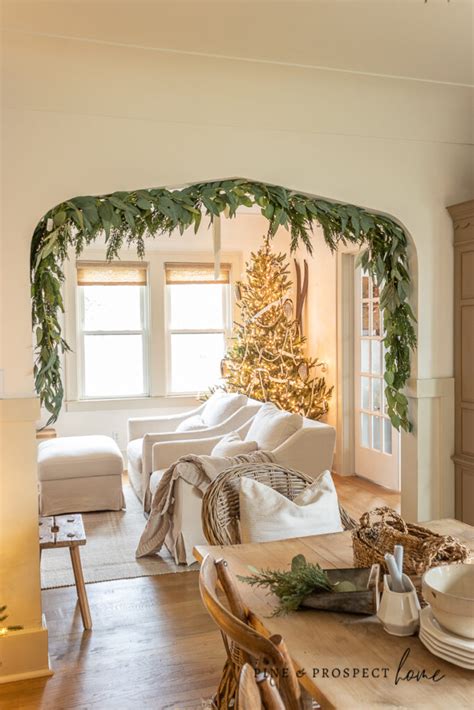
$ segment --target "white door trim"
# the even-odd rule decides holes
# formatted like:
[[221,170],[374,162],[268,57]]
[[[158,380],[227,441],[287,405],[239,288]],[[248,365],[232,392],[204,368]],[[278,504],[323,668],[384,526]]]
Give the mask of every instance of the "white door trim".
[[[336,421],[337,431],[336,448],[334,469],[339,475],[347,476],[356,474],[355,457],[356,446],[355,435],[355,380],[354,333],[355,321],[354,317],[355,305],[355,281],[356,275],[355,262],[360,249],[348,249],[337,252],[336,269],[336,304],[337,322],[336,335],[337,339],[336,362],[337,404]],[[398,452],[399,466],[401,459],[400,451]]]
[[[378,288],[369,274],[359,267],[355,270],[354,309],[354,361],[355,405],[354,409],[356,420],[354,441],[355,449],[355,473],[392,490],[400,490],[399,444],[401,435],[392,426],[385,409],[384,355],[383,348],[384,331],[382,314],[380,310]],[[365,347],[365,364],[363,360],[362,347],[364,343]],[[365,438],[363,434],[363,419],[366,425]],[[374,313],[378,313],[378,319],[374,320]],[[365,294],[363,286],[364,281],[366,285]],[[364,317],[366,313],[366,323]]]
[[355,448],[354,433],[355,429],[354,414],[354,309],[355,262],[359,249],[347,252],[337,251],[336,285],[337,331],[336,357],[337,409],[337,431],[335,469],[338,474],[344,476],[353,475],[355,471]]

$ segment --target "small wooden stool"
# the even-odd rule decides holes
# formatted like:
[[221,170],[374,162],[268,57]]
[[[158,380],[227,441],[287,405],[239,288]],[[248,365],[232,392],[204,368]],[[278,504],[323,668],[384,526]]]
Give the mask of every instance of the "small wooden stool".
[[92,629],[92,622],[82,569],[79,546],[85,545],[87,541],[81,514],[69,514],[50,517],[40,517],[39,522],[39,532],[40,558],[43,549],[48,549],[64,547],[69,548],[83,625],[86,630]]

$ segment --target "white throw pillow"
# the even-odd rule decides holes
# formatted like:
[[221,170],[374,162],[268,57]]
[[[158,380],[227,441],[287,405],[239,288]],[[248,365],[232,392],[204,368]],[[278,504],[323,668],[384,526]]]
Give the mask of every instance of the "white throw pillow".
[[202,415],[205,425],[209,427],[217,425],[224,421],[247,403],[247,399],[246,395],[235,393],[227,393],[220,391],[214,392],[207,401],[204,409]]
[[223,437],[216,445],[211,452],[211,456],[222,457],[230,457],[250,453],[257,450],[257,443],[254,441],[243,441],[237,432],[231,432]]
[[334,533],[343,531],[339,510],[337,493],[330,472],[325,471],[307,488],[292,501],[271,488],[250,478],[242,477],[240,481],[240,522],[242,543],[259,542],[313,535]]
[[260,450],[272,451],[285,441],[298,430],[302,427],[303,419],[300,415],[287,412],[280,410],[272,403],[266,403],[259,409],[252,422],[249,430],[244,440],[252,440],[256,441]]
[[176,432],[185,432],[201,430],[205,429],[206,425],[204,421],[200,415],[194,415],[182,421],[176,428]]

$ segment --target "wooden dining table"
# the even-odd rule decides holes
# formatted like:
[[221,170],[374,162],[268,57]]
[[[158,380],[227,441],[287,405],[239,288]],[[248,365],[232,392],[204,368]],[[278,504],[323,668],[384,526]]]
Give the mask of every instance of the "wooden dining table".
[[[262,632],[268,634],[281,634],[284,638],[301,683],[323,709],[334,708],[349,710],[375,708],[442,708],[449,710],[474,707],[474,673],[447,662],[431,654],[416,636],[396,637],[385,632],[377,617],[303,609],[284,616],[272,616],[278,600],[266,590],[238,581],[239,590],[246,605],[257,615]],[[235,575],[250,576],[255,569],[288,569],[294,555],[303,554],[309,562],[319,563],[323,568],[347,568],[353,566],[351,532],[286,539],[278,541],[227,546],[196,546],[193,552],[199,562],[208,554],[216,559],[224,557]],[[437,533],[453,535],[470,548],[472,557],[474,552],[474,527],[452,519],[443,519],[423,524]]]

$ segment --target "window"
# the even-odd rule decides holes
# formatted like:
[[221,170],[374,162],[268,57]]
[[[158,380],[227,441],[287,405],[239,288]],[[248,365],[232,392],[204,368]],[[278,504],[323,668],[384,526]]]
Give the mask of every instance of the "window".
[[194,256],[183,257],[177,252],[149,251],[146,262],[120,260],[107,262],[104,249],[88,249],[78,262],[72,258],[67,263],[65,290],[65,332],[72,349],[65,357],[65,374],[68,411],[109,410],[134,407],[164,406],[163,397],[193,395],[205,391],[220,379],[220,365],[232,324],[231,269],[238,273],[241,269],[241,253],[227,252],[216,281],[211,253],[196,255],[196,263],[192,263]]
[[142,263],[135,264],[131,263],[77,262],[77,273],[79,316],[79,355],[82,366],[80,370],[80,398],[103,398],[145,396],[148,392],[146,370],[147,339],[146,314],[147,265]]
[[168,333],[168,392],[174,394],[204,391],[217,382],[221,376],[220,364],[225,352],[226,339],[230,326],[230,264],[222,264],[217,280],[214,276],[214,264],[196,264],[166,263],[165,270]]

